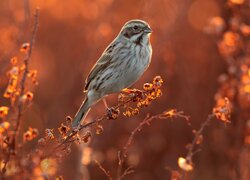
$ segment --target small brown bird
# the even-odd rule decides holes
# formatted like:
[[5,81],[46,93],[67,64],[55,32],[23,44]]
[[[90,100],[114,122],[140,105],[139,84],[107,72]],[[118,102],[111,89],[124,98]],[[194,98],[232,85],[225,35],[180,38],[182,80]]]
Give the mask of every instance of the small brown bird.
[[92,69],[87,78],[85,88],[86,93],[86,97],[75,116],[74,121],[73,119],[72,127],[77,127],[85,117],[92,106],[100,100],[107,95],[118,92],[125,88],[128,88],[140,78],[151,62],[152,50],[150,42],[150,35],[152,31],[148,23],[144,21],[135,19],[137,20],[131,20],[126,23],[125,24],[118,35],[104,51],[103,53]]

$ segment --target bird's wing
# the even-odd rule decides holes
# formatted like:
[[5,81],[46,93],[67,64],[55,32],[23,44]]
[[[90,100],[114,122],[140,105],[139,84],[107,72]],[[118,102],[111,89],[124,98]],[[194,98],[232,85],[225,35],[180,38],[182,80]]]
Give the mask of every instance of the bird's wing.
[[86,80],[86,84],[84,90],[87,91],[89,86],[89,85],[94,78],[95,76],[96,78],[97,74],[107,68],[111,63],[112,58],[110,54],[106,53],[104,53],[99,59],[90,72]]

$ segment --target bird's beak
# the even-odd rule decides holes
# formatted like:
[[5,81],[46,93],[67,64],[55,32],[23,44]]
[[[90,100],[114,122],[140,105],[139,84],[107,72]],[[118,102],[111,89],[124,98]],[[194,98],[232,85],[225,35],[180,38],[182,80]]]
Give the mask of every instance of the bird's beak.
[[146,26],[143,31],[146,33],[152,33],[153,32],[151,28],[148,26]]

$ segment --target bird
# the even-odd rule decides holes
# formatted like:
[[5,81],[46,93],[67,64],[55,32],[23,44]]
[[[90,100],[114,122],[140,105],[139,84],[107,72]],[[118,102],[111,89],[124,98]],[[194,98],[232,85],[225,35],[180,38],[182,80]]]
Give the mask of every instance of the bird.
[[72,127],[75,128],[79,126],[85,118],[91,107],[99,101],[109,95],[115,93],[120,92],[122,89],[127,88],[134,84],[142,75],[150,65],[152,54],[152,49],[150,41],[150,36],[152,32],[151,28],[147,22],[139,19],[134,19],[125,23],[118,34],[116,38],[109,44],[95,64],[86,79],[84,91],[86,96],[75,116],[72,122]]

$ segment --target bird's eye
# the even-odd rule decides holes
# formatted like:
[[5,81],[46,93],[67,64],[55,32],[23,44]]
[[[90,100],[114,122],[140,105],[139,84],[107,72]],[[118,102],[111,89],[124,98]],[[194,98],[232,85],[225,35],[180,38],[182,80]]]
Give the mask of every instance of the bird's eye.
[[134,27],[133,25],[133,29],[136,30],[139,28],[136,24]]

